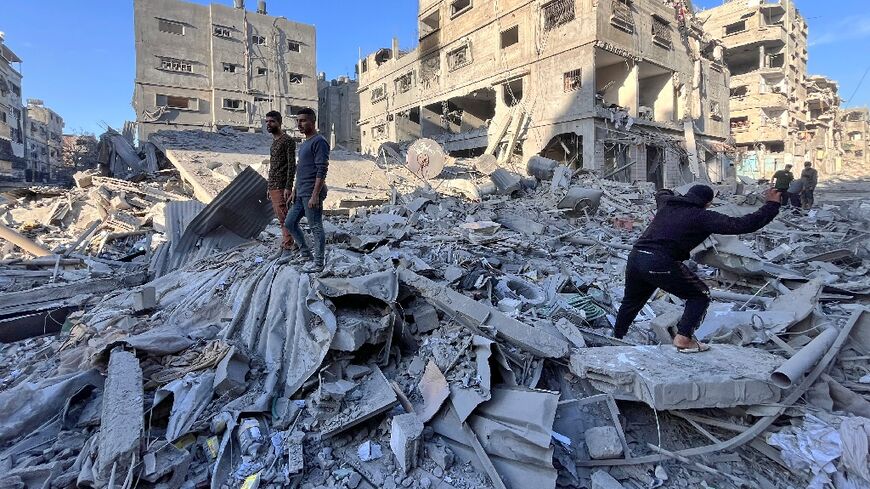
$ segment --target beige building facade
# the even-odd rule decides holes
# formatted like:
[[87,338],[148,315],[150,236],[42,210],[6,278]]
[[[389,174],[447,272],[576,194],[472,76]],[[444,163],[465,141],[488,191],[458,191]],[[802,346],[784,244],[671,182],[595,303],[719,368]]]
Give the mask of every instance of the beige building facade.
[[228,126],[248,131],[264,128],[263,119],[268,110],[277,110],[286,115],[293,115],[303,107],[317,109],[318,101],[315,59],[316,39],[314,26],[294,22],[281,17],[267,15],[265,1],[258,2],[257,12],[246,10],[243,0],[235,0],[234,5],[201,5],[175,0],[135,0],[136,79],[133,103],[137,118],[139,138],[144,139],[153,132],[164,129],[190,129],[215,130]]
[[0,180],[23,180],[25,175],[25,164],[24,127],[25,119],[22,107],[22,78],[20,66],[22,61],[5,43],[4,35],[0,32]]
[[870,111],[867,107],[842,110],[840,120],[842,127],[844,158],[844,165],[849,175],[866,175],[870,174],[870,136]]
[[360,126],[363,152],[375,154],[384,142],[406,142],[421,137],[433,138],[454,155],[477,155],[503,140],[500,151],[522,161],[539,153],[577,167],[595,169],[613,178],[656,182],[657,186],[673,186],[697,179],[724,180],[730,170],[722,152],[728,133],[728,72],[722,62],[720,45],[703,34],[688,2],[648,0],[419,0],[419,46],[408,52],[402,51],[396,43],[359,60]]
[[699,13],[706,31],[712,36],[720,38],[726,49],[724,58],[730,72],[730,125],[733,138],[739,152],[744,172],[769,176],[785,164],[803,161],[806,150],[801,139],[808,117],[805,103],[807,98],[806,77],[808,56],[807,43],[808,27],[792,0],[730,0],[720,6]]
[[53,110],[45,106],[42,100],[28,98],[26,110],[27,117],[26,124],[26,154],[28,181],[41,182],[48,182],[54,180],[57,172],[63,164],[62,148],[63,144],[62,139],[64,124],[63,119]]
[[359,85],[357,80],[353,80],[345,76],[340,77],[334,80],[327,80],[324,72],[318,75],[319,93],[318,127],[319,131],[330,143],[332,147],[339,146],[351,151],[361,151],[360,130],[358,123],[360,116],[360,99],[357,93]]

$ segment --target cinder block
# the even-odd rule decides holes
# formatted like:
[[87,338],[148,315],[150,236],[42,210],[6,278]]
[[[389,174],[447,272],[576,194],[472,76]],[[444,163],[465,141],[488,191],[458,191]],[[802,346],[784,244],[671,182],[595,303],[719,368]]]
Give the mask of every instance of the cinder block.
[[153,309],[157,306],[156,295],[156,288],[148,285],[133,293],[133,306],[134,312],[138,313],[148,311]]
[[421,444],[424,425],[415,414],[404,414],[393,417],[391,428],[390,446],[400,466],[405,474],[416,467]]

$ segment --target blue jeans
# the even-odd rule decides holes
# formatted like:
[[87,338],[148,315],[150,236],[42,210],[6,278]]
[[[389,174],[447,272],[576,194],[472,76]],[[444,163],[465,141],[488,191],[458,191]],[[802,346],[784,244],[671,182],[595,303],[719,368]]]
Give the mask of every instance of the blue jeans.
[[324,259],[325,245],[325,235],[322,222],[322,207],[314,209],[308,207],[308,198],[305,198],[297,196],[292,206],[287,215],[284,225],[299,246],[301,254],[312,254],[311,247],[309,246],[299,225],[301,218],[305,215],[313,238],[313,256],[316,262],[322,263]]

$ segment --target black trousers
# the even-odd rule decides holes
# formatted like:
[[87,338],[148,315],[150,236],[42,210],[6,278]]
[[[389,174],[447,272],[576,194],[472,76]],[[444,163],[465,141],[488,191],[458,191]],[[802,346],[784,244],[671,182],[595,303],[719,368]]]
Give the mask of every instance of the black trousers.
[[791,206],[799,209],[802,207],[801,200],[801,193],[788,193],[789,197]]
[[789,192],[786,190],[780,190],[780,202],[782,206],[788,207],[791,201],[790,198]]
[[677,325],[678,333],[684,336],[691,337],[704,318],[710,302],[709,289],[701,280],[682,263],[662,254],[638,250],[633,250],[629,256],[626,272],[624,299],[618,312],[614,332],[616,338],[624,337],[630,325],[657,288],[661,289],[685,300],[685,310]]

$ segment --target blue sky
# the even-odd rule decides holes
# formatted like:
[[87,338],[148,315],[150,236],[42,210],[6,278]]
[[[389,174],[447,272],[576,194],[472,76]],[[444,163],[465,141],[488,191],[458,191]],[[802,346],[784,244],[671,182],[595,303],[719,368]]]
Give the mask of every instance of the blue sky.
[[[24,60],[22,67],[24,98],[41,98],[66,120],[66,132],[88,131],[99,134],[107,124],[117,127],[135,116],[131,107],[135,61],[132,0],[4,0],[0,29],[6,33],[6,44]],[[268,13],[317,26],[318,41],[317,68],[331,78],[352,72],[359,52],[367,53],[389,45],[393,36],[399,37],[402,48],[412,47],[416,41],[416,0],[323,0],[306,2],[301,0],[268,0]],[[861,77],[870,66],[870,13],[867,0],[798,0],[798,6],[810,25],[810,74],[824,74],[840,81],[842,97],[848,98],[855,92],[851,105],[870,106],[870,73],[856,93]],[[695,0],[698,6],[707,8],[721,4],[723,0]],[[248,8],[255,8],[256,0],[247,0]],[[232,4],[232,0],[214,0],[219,3]],[[208,0],[193,0],[207,5]]]

